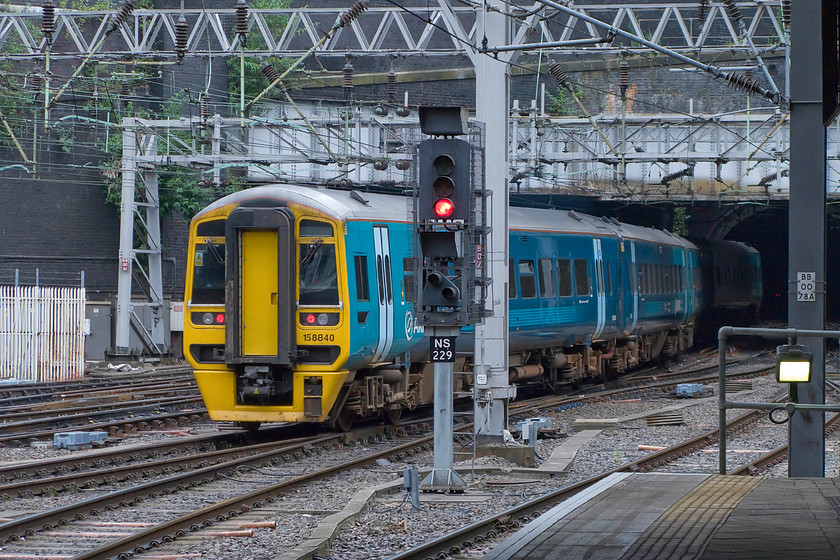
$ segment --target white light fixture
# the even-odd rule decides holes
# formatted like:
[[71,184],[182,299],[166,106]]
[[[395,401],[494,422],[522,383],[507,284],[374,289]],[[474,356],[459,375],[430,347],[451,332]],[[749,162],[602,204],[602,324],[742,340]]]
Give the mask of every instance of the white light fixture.
[[777,367],[776,376],[778,382],[787,383],[806,383],[810,381],[810,377],[812,356],[807,346],[801,345],[781,345],[776,348]]

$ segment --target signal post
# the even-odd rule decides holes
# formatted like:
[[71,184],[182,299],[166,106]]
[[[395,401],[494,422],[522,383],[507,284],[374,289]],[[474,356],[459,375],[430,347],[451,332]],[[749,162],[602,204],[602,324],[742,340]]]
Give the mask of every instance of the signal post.
[[481,274],[476,275],[475,249],[482,245],[483,230],[476,222],[476,207],[484,204],[472,183],[472,147],[468,141],[456,137],[467,133],[466,111],[459,108],[420,108],[421,131],[433,138],[424,140],[418,145],[417,178],[414,201],[415,231],[415,277],[418,282],[416,316],[430,340],[430,359],[434,368],[434,466],[432,472],[419,484],[422,490],[453,492],[463,491],[467,485],[453,468],[453,383],[456,340],[461,328],[474,322],[483,310],[483,290],[478,289]]

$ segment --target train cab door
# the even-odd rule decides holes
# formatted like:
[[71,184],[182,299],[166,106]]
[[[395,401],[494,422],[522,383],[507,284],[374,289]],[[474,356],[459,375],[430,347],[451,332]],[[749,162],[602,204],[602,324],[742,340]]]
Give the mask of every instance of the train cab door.
[[373,361],[382,361],[389,353],[394,340],[394,307],[391,258],[388,227],[383,225],[373,227],[377,294],[379,335],[377,346],[374,353]]
[[233,210],[226,222],[226,249],[228,253],[226,276],[226,340],[225,355],[227,364],[258,363],[288,365],[296,349],[294,311],[294,215],[286,208],[243,208]]
[[603,335],[605,328],[607,307],[605,286],[604,263],[604,258],[601,240],[597,238],[593,240],[594,248],[595,276],[595,293],[597,304],[597,319],[596,328],[593,334],[593,339],[598,339]]

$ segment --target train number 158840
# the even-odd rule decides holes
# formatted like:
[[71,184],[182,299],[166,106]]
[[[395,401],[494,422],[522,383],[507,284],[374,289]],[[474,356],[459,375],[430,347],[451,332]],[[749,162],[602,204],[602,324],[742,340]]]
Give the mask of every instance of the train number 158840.
[[302,335],[305,342],[334,342],[335,338],[335,334],[315,333],[306,333]]

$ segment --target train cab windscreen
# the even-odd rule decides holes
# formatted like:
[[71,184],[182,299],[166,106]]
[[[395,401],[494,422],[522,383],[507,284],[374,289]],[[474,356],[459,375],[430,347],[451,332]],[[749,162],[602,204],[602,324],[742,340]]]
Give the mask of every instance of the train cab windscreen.
[[225,304],[225,247],[223,243],[215,242],[207,238],[204,243],[197,243],[195,247],[192,294],[191,302],[197,304]]

